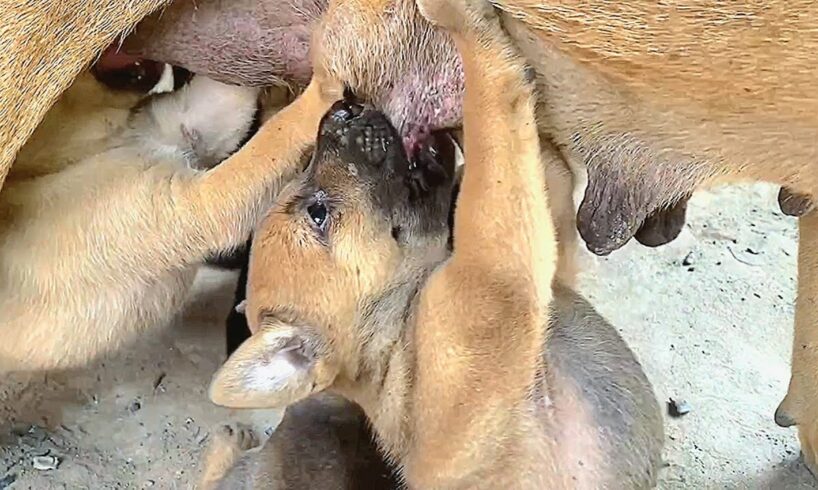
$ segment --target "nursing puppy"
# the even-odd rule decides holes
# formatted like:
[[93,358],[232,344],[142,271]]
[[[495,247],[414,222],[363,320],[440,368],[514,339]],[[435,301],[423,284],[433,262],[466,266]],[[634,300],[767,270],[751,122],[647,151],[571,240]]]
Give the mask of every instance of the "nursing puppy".
[[[818,3],[804,1],[755,5],[686,1],[667,4],[638,0],[620,4],[604,1],[574,3],[525,0],[496,0],[512,37],[538,73],[540,130],[557,147],[560,161],[576,175],[587,174],[588,184],[576,218],[580,233],[591,251],[606,255],[634,237],[649,245],[665,243],[677,234],[683,220],[684,199],[701,186],[740,181],[765,180],[783,186],[779,199],[783,212],[800,217],[799,275],[791,381],[787,395],[774,417],[780,425],[797,424],[806,462],[814,467],[818,454],[818,309],[813,307],[818,298],[818,213],[810,211],[817,189],[818,97],[813,89],[818,67],[812,60],[818,40],[810,21],[818,16]],[[418,13],[414,0],[334,0],[326,7],[311,39],[324,53],[322,69],[351,88],[360,97],[384,112],[398,129],[411,157],[419,141],[434,130],[461,124],[462,66],[449,37],[431,27]],[[243,36],[242,49],[277,62],[282,77],[298,61],[281,55],[299,50],[281,51]],[[259,0],[254,15],[275,24],[277,13]],[[306,3],[323,5],[324,1],[290,0],[274,3],[284,9]],[[223,56],[211,65],[199,56],[199,67],[219,71]],[[239,70],[241,78],[265,77],[260,71]],[[216,0],[203,0],[196,5],[206,11]],[[571,248],[561,232],[560,245],[565,253]],[[159,33],[153,47],[168,39]],[[550,196],[553,206],[560,205],[556,196]]]
[[88,74],[82,74],[51,111],[19,155],[0,197],[0,338],[0,371],[42,369],[80,365],[132,338],[143,328],[168,321],[182,306],[198,265],[214,253],[242,244],[272,199],[279,182],[301,168],[302,151],[313,138],[319,119],[329,105],[317,81],[289,108],[275,114],[246,146],[243,154],[227,158],[245,137],[257,108],[259,89],[229,86],[197,76],[182,90],[141,101],[138,95],[108,90]]
[[[453,180],[452,159],[424,158],[410,163],[397,131],[381,112],[346,101],[336,103],[322,121],[314,156],[304,176],[288,186],[254,235],[248,287],[247,317],[255,335],[243,343],[214,377],[210,396],[216,404],[238,408],[282,407],[329,389],[362,407],[386,456],[397,464],[409,488],[646,488],[654,484],[662,441],[661,415],[639,364],[616,333],[576,294],[552,283],[556,269],[555,232],[546,198],[542,159],[554,158],[551,148],[540,148],[534,115],[533,92],[524,63],[506,37],[491,6],[484,2],[434,1],[423,3],[427,15],[454,34],[465,66],[465,173],[455,213],[453,250],[449,248],[448,218]],[[421,154],[445,155],[444,139],[434,134],[436,152],[421,147]],[[280,264],[293,264],[293,271],[280,272]]]

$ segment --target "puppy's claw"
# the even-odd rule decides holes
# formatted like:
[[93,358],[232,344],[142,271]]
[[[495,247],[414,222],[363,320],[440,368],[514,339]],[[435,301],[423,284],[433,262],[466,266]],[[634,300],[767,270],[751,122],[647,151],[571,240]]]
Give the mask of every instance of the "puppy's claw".
[[224,448],[235,449],[241,451],[252,449],[258,446],[260,442],[254,431],[249,427],[242,424],[231,424],[227,425],[223,425],[216,431],[214,443],[220,445]]
[[240,314],[244,315],[246,312],[247,300],[243,300],[235,306],[235,311]]

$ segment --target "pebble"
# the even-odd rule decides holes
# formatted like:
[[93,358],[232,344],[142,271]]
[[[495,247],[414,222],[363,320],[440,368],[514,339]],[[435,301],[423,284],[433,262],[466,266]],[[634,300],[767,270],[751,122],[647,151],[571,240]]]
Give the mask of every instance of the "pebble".
[[133,400],[128,407],[128,409],[131,413],[135,413],[140,410],[142,406],[139,400]]
[[672,398],[670,398],[667,404],[668,408],[668,414],[672,417],[676,418],[684,416],[692,410],[691,406],[686,401],[682,400],[675,400]]
[[0,478],[0,490],[3,490],[10,487],[17,479],[17,475],[15,474],[10,473],[8,474],[2,478]]
[[60,462],[59,458],[52,456],[37,456],[32,459],[32,464],[34,469],[42,471],[47,471],[56,469],[59,466]]

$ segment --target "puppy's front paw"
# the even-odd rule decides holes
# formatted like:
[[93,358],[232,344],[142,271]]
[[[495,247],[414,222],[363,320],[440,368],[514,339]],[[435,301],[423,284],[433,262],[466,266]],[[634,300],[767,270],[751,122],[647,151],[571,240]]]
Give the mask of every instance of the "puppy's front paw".
[[214,436],[213,445],[218,446],[224,450],[232,450],[245,451],[257,447],[260,443],[259,439],[251,428],[242,424],[231,424],[227,425],[223,425],[216,430]]
[[494,7],[488,0],[417,0],[418,7],[422,15],[431,23],[447,30],[461,34],[480,27],[486,23],[497,22],[498,18]]
[[221,425],[215,430],[204,457],[202,473],[199,488],[207,490],[217,487],[219,482],[223,479],[245,451],[257,447],[260,443],[254,432],[248,427],[241,424]]

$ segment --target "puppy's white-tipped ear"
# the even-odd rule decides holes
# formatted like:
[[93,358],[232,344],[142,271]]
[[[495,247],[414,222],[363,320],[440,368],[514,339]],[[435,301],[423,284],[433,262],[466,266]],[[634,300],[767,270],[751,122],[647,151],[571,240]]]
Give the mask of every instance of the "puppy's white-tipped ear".
[[241,345],[215,374],[210,386],[209,397],[213,403],[230,408],[273,408],[284,407],[326,387],[330,381],[314,340],[301,329],[292,326],[264,326]]

